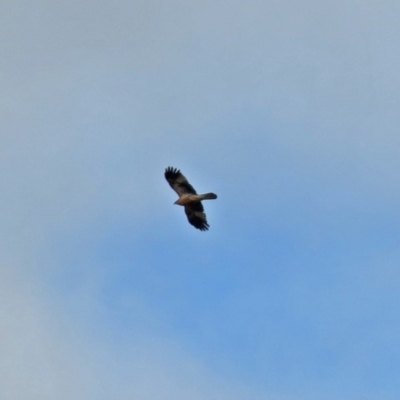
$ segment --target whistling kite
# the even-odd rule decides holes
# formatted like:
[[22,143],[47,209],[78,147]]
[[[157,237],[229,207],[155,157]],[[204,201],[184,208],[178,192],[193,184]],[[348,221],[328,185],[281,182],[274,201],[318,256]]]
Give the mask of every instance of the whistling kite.
[[189,183],[183,174],[177,169],[169,166],[165,171],[165,177],[172,188],[178,195],[179,199],[174,202],[174,204],[184,206],[186,215],[190,224],[191,224],[196,228],[202,231],[208,230],[209,226],[207,222],[203,207],[201,200],[216,199],[217,195],[213,193],[202,194],[198,195],[194,189]]

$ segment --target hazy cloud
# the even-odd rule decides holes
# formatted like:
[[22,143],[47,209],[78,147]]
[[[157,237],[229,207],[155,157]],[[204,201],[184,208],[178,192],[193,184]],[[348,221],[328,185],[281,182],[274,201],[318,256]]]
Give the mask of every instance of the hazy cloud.
[[[392,287],[397,280],[397,244],[399,168],[399,3],[394,1],[258,1],[240,2],[204,1],[200,4],[155,1],[117,2],[26,1],[3,1],[0,10],[3,41],[0,46],[2,132],[0,153],[1,281],[1,397],[5,399],[108,399],[118,393],[119,398],[224,399],[289,399],[337,398],[332,388],[343,382],[341,395],[387,398],[397,388],[387,389],[385,377],[375,382],[377,367],[398,354],[389,355],[398,323],[391,306],[399,299]],[[226,227],[198,240],[196,249],[187,234],[165,232],[163,223],[180,214],[172,207],[173,195],[163,181],[162,170],[169,164],[183,169],[198,188],[217,191],[224,206],[207,211],[213,226]],[[197,353],[186,334],[193,331],[193,343],[202,343],[217,359]],[[362,378],[369,377],[370,391],[359,389]],[[318,355],[333,363],[318,369]],[[127,315],[138,323],[134,330]],[[230,362],[233,370],[222,372]],[[247,193],[256,193],[249,203]]]

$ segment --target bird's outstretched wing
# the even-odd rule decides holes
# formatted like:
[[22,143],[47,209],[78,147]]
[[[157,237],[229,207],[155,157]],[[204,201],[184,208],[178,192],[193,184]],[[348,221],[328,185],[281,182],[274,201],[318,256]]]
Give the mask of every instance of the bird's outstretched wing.
[[193,187],[189,183],[183,174],[178,169],[171,167],[167,167],[165,171],[165,177],[168,182],[174,191],[180,196],[187,194],[197,194]]
[[202,203],[200,202],[196,202],[185,206],[185,212],[189,222],[192,225],[196,228],[202,230],[200,231],[205,231],[209,229],[209,226],[207,222]]

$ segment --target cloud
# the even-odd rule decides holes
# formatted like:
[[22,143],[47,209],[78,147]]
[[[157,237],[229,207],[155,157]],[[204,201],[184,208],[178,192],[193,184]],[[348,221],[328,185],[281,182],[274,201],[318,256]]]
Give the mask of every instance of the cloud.
[[15,399],[19,398],[34,399],[48,399],[56,397],[64,399],[76,397],[90,398],[89,393],[96,389],[96,385],[89,384],[90,368],[82,353],[78,339],[62,332],[60,318],[49,312],[49,307],[45,306],[37,293],[38,287],[28,282],[24,276],[18,276],[22,271],[15,267],[2,264],[0,321],[2,326],[1,333],[1,397],[5,399]]
[[[2,144],[0,151],[1,264],[2,382],[0,393],[4,399],[89,398],[144,398],[242,398],[266,398],[239,383],[212,369],[176,337],[169,338],[163,330],[170,315],[164,315],[138,291],[125,298],[142,330],[118,345],[106,313],[112,313],[104,299],[111,270],[123,275],[123,262],[140,260],[140,247],[147,243],[148,254],[169,254],[161,245],[173,244],[158,240],[168,215],[164,204],[172,204],[173,194],[163,180],[162,171],[168,164],[181,168],[196,187],[218,191],[223,207],[209,219],[229,228],[223,239],[216,237],[218,257],[204,238],[203,263],[231,261],[224,273],[228,283],[232,269],[242,258],[225,244],[253,249],[253,236],[265,239],[273,256],[267,259],[264,242],[251,263],[272,265],[287,248],[274,238],[284,236],[283,244],[299,243],[313,254],[322,249],[347,251],[344,241],[365,249],[368,235],[378,227],[381,241],[390,241],[397,218],[399,194],[398,119],[398,4],[393,1],[373,2],[260,1],[238,2],[207,1],[194,5],[186,2],[134,1],[101,2],[3,1],[1,8],[4,36],[0,49],[2,64]],[[249,315],[265,290],[249,285],[232,302],[231,312],[238,330],[241,301],[247,300],[243,314]],[[384,289],[397,278],[391,266],[380,269],[383,245],[374,241],[375,265],[368,270]],[[305,314],[314,307],[307,279],[301,282],[296,304]],[[337,286],[311,293],[335,304]],[[340,287],[347,293],[338,307],[343,314],[353,299],[350,286]],[[168,259],[148,258],[144,261],[158,265]],[[399,254],[392,254],[388,266],[395,265]],[[101,264],[94,253],[110,258]],[[365,292],[382,293],[364,284]],[[248,205],[248,192],[258,194]],[[358,309],[354,306],[347,311],[351,317]],[[326,389],[318,398],[329,398]],[[161,278],[153,276],[154,288]],[[181,256],[187,265],[192,258]],[[303,396],[308,399],[315,386]],[[123,304],[114,306],[122,313]]]
[[189,397],[198,400],[214,397],[224,399],[241,399],[245,395],[256,399],[262,397],[250,389],[225,383],[193,357],[187,354],[177,343],[150,336],[123,340],[119,346],[108,343],[107,339],[94,336],[88,337],[84,326],[70,319],[38,292],[41,283],[26,280],[25,276],[19,276],[10,268],[3,265],[1,276],[1,300],[0,304],[1,338],[0,351],[2,355],[0,367],[1,373],[0,396],[7,400],[22,398],[29,400],[62,399],[105,399],[116,396],[122,399],[132,398],[149,399],[161,396],[166,399],[185,399]]

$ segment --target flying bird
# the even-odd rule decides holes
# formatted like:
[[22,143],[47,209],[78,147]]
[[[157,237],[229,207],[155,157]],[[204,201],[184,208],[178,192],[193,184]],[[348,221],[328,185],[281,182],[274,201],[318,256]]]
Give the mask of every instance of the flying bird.
[[165,171],[165,177],[169,184],[179,197],[174,203],[175,204],[183,206],[187,217],[190,224],[204,232],[209,229],[209,225],[207,221],[203,206],[201,202],[202,200],[217,199],[217,195],[213,193],[198,194],[185,177],[178,169],[169,166]]

